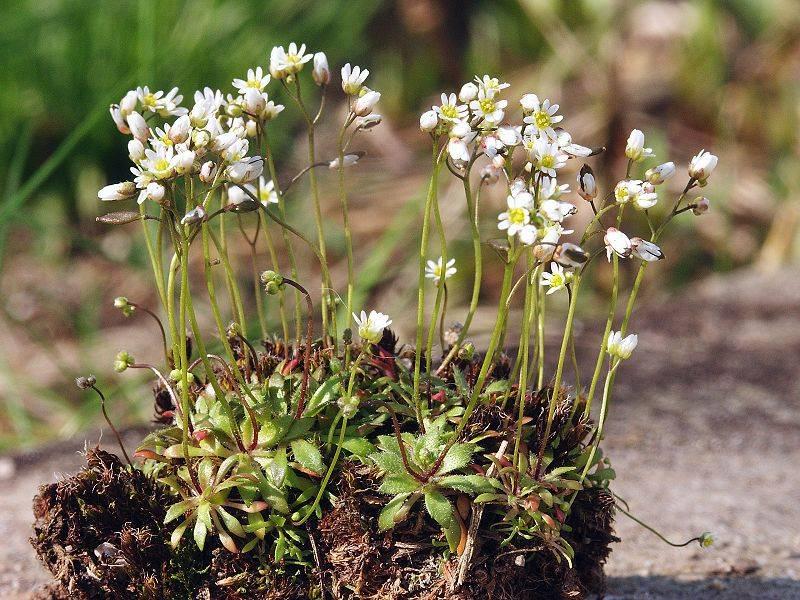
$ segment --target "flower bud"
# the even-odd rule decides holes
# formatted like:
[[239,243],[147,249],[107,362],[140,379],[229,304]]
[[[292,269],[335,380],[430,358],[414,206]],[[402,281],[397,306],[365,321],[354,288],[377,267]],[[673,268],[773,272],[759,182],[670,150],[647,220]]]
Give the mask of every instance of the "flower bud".
[[138,96],[136,90],[129,90],[121,100],[119,106],[122,116],[126,117],[133,112],[136,108],[138,101]]
[[693,157],[690,163],[688,170],[690,177],[698,181],[702,187],[705,184],[708,178],[717,166],[718,160],[717,156],[701,149],[700,153]]
[[699,543],[702,548],[707,548],[713,545],[714,541],[713,535],[709,532],[703,532],[698,540]]
[[595,178],[593,171],[589,165],[584,164],[581,169],[578,176],[579,190],[579,195],[588,202],[593,201],[597,196],[598,192]]
[[175,144],[181,144],[187,140],[191,131],[191,124],[188,115],[183,115],[174,121],[172,125],[170,126],[168,134],[169,139]]
[[196,149],[204,148],[210,144],[212,140],[212,136],[210,132],[204,129],[195,129],[192,134],[192,143]]
[[323,86],[329,84],[331,79],[331,75],[327,58],[324,52],[318,52],[314,55],[313,62],[312,77],[315,83],[319,86]]
[[460,102],[467,103],[475,99],[478,95],[479,90],[477,86],[473,82],[469,82],[464,84],[460,90],[458,95]]
[[[165,187],[161,184],[157,182],[152,182],[147,185],[145,190],[145,194],[146,198],[153,200],[154,202],[161,203],[165,196],[166,191]],[[141,200],[145,199],[140,196]]]
[[357,116],[363,117],[369,115],[372,111],[374,107],[380,99],[381,95],[379,92],[373,90],[369,90],[357,99],[354,106],[353,111]]
[[138,163],[145,158],[145,147],[143,143],[139,140],[134,138],[128,141],[128,154],[131,161],[135,163]]
[[201,181],[206,184],[211,184],[215,177],[217,170],[216,164],[212,161],[206,161],[202,166],[200,170],[199,177]]
[[692,209],[693,213],[698,216],[704,214],[709,210],[710,206],[710,200],[706,197],[702,196],[695,199],[694,206]]
[[173,165],[177,173],[184,174],[190,173],[194,164],[195,156],[195,152],[191,150],[185,150],[175,155],[173,159]]
[[98,198],[103,201],[113,201],[127,199],[132,197],[136,194],[137,190],[135,183],[128,181],[119,183],[108,185],[98,191]]
[[198,223],[203,221],[206,217],[206,213],[202,206],[196,206],[195,208],[186,213],[186,214],[181,220],[181,224],[186,225],[190,225]]
[[360,118],[356,120],[356,128],[362,130],[368,130],[373,128],[378,125],[382,122],[382,115],[378,114],[371,114],[367,116]]
[[522,96],[520,100],[520,104],[523,110],[523,113],[527,114],[531,113],[535,110],[540,107],[539,99],[536,94],[527,93]]
[[637,129],[633,129],[628,137],[625,154],[628,158],[634,161],[641,161],[646,158],[653,155],[652,149],[644,147],[645,138],[643,132]]
[[435,130],[438,124],[438,117],[437,113],[433,110],[428,110],[420,115],[420,127],[421,131],[426,132],[431,132]]
[[664,258],[662,250],[655,244],[638,237],[632,237],[630,241],[633,255],[647,262],[652,262],[660,260]]
[[607,346],[607,352],[612,358],[616,358],[620,360],[627,360],[631,356],[633,351],[638,344],[638,336],[635,334],[631,334],[623,338],[621,330],[611,333],[608,339]]
[[135,360],[128,352],[124,351],[120,351],[116,356],[113,365],[114,370],[119,373],[123,372],[133,365],[135,364]]
[[667,162],[647,170],[645,173],[645,180],[654,185],[658,185],[671,178],[675,174],[676,170],[675,164],[672,162]]
[[144,144],[147,142],[150,135],[150,131],[146,121],[139,113],[134,111],[127,116],[126,121],[132,135]]
[[118,309],[122,312],[124,316],[128,317],[135,311],[135,307],[130,304],[128,298],[121,296],[114,299],[114,307]]
[[252,120],[248,120],[245,125],[246,135],[249,138],[255,138],[258,134],[258,125],[256,121]]
[[489,185],[495,184],[499,181],[500,175],[502,172],[502,166],[500,167],[492,163],[486,165],[481,169],[480,173],[480,177],[481,181]]
[[245,91],[244,98],[244,106],[247,112],[252,115],[258,115],[266,108],[266,96],[257,89],[249,88]]
[[75,382],[78,388],[84,390],[88,389],[92,387],[96,384],[96,378],[92,374],[87,376],[82,376],[75,379]]
[[251,182],[259,177],[263,171],[263,159],[260,157],[248,157],[229,166],[226,171],[227,176],[230,181],[238,184]]
[[119,105],[113,104],[109,106],[109,111],[114,122],[119,132],[125,135],[131,134],[131,132],[120,109]]
[[265,291],[268,295],[276,295],[284,287],[284,278],[276,272],[271,270],[267,270],[262,273],[260,277],[262,284],[264,285]]
[[632,251],[631,241],[624,233],[613,227],[609,227],[604,237],[604,242],[606,247],[607,257],[610,262],[611,256],[613,253],[622,258],[628,258]]
[[[363,154],[358,153],[352,153],[344,155],[342,164],[345,168],[356,164]],[[339,166],[339,157],[329,162],[329,169],[337,169]]]
[[559,245],[554,253],[553,260],[559,264],[566,267],[578,268],[587,262],[589,258],[588,253],[579,246],[573,243],[566,242]]

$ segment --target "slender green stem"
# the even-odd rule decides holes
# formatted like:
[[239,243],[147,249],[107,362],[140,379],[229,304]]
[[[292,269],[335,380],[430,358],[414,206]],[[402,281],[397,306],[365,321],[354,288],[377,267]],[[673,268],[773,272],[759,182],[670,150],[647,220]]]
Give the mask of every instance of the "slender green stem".
[[592,444],[589,456],[582,472],[580,482],[583,483],[588,472],[591,468],[604,431],[608,408],[613,377],[621,361],[616,358],[614,363],[609,369],[606,376],[603,391],[599,421]]
[[[527,365],[529,356],[530,336],[530,329],[531,321],[528,315],[532,311],[533,297],[539,291],[532,285],[532,280],[538,281],[538,267],[533,273],[527,275],[524,305],[522,319],[522,331],[520,337],[520,349],[517,360],[516,365]],[[518,466],[520,444],[522,440],[522,431],[526,398],[528,385],[528,368],[520,368],[519,377],[519,382],[516,401],[517,405],[517,418],[513,459],[513,465]]]
[[353,299],[355,277],[354,268],[354,262],[352,238],[352,233],[349,220],[349,211],[344,169],[344,136],[351,121],[351,116],[348,117],[340,132],[338,140],[338,184],[340,201],[342,210],[348,273],[346,303],[346,314],[348,315],[355,309],[352,305]]
[[[261,218],[262,226],[265,232],[265,236],[272,266],[274,271],[280,272],[280,264],[278,259],[274,241],[271,233],[268,227],[266,216],[263,211],[259,211],[259,220]],[[289,339],[289,329],[285,306],[285,294],[281,288],[278,295],[280,320],[282,328],[284,341],[288,343]]]
[[[161,251],[160,236],[158,245],[154,247],[150,231],[150,226],[144,217],[141,221],[148,254],[153,272],[157,290],[161,302],[165,311],[167,306],[166,293],[164,286],[164,274],[161,267],[160,255]],[[145,215],[146,211],[144,204],[139,206],[140,214]],[[159,230],[162,226],[162,222],[158,224]]]
[[[447,265],[447,242],[438,199],[438,190],[434,194],[433,205],[432,207],[435,219],[436,226],[440,242],[440,248],[441,274],[435,297],[434,307],[431,316],[425,353],[426,359],[426,373],[431,373],[432,353],[433,343],[436,327],[444,296]],[[444,346],[440,349],[444,352]]]
[[438,143],[434,143],[432,157],[433,166],[424,211],[419,254],[418,274],[417,319],[417,330],[415,347],[413,393],[412,398],[415,406],[419,406],[420,398],[421,361],[423,349],[425,298],[425,269],[429,236],[430,222],[432,207],[438,186],[438,177],[442,163],[439,154]]
[[612,258],[612,291],[607,318],[601,343],[587,397],[586,404],[584,408],[584,415],[589,417],[592,403],[602,368],[603,361],[607,350],[607,345],[616,311],[619,285],[619,259],[615,253]]

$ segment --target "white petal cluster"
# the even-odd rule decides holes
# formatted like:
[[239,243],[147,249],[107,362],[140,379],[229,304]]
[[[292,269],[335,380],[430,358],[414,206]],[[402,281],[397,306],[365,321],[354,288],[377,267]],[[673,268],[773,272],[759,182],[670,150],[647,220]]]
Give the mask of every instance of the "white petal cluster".
[[434,283],[438,285],[441,279],[447,280],[457,272],[454,258],[449,259],[446,264],[446,268],[443,264],[443,258],[440,256],[437,261],[429,260],[427,261],[425,271],[425,277],[433,280]]
[[362,310],[360,316],[353,312],[353,317],[358,329],[358,334],[361,339],[370,343],[378,343],[382,338],[384,329],[391,325],[392,321],[388,315],[373,310],[368,314]]
[[281,46],[274,47],[271,52],[269,69],[271,76],[277,79],[284,79],[301,71],[306,63],[312,60],[314,55],[306,52],[306,45],[302,44],[298,47],[296,43],[291,42],[286,50]]
[[638,336],[635,334],[630,334],[624,337],[619,330],[610,334],[607,344],[607,353],[613,358],[624,360],[629,359],[638,343]]

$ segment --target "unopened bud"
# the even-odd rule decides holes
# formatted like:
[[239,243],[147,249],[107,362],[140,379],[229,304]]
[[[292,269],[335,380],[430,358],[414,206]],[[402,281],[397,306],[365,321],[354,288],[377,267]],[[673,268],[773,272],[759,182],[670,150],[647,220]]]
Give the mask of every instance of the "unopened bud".
[[674,162],[667,162],[647,170],[644,177],[646,181],[654,185],[658,185],[675,175],[676,169]]
[[714,544],[714,539],[713,535],[709,532],[703,532],[699,538],[699,543],[702,548],[707,548]]
[[206,161],[202,166],[200,170],[199,177],[202,182],[206,184],[211,184],[213,181],[216,174],[216,164],[212,161]]
[[466,103],[471,101],[475,99],[478,95],[479,90],[477,86],[473,82],[468,82],[462,86],[458,96],[460,101]]
[[319,86],[323,86],[329,84],[331,79],[331,75],[327,58],[324,52],[318,52],[314,55],[313,62],[312,77],[315,83]]
[[710,206],[710,202],[708,198],[703,196],[695,199],[694,205],[692,209],[693,213],[698,216],[704,214],[709,210]]
[[265,292],[269,295],[277,295],[284,286],[284,277],[272,270],[268,270],[263,272],[260,277],[261,281],[264,286]]
[[128,298],[121,296],[114,299],[114,307],[122,311],[123,315],[127,317],[131,315],[134,311],[135,307],[130,304]]
[[423,113],[420,117],[420,129],[424,132],[431,132],[435,130],[438,124],[438,116],[436,112],[432,110],[430,110]]
[[381,95],[378,91],[370,90],[362,94],[356,101],[353,110],[354,113],[358,116],[364,117],[370,114],[377,103],[380,99]]
[[123,372],[136,363],[134,359],[127,351],[120,351],[116,356],[113,365],[114,370],[119,373]]
[[190,225],[202,222],[206,218],[206,213],[202,206],[197,206],[186,214],[181,220],[181,224],[186,225]]
[[87,376],[81,376],[75,379],[75,382],[78,388],[84,390],[88,389],[92,387],[96,384],[96,378],[92,374]]

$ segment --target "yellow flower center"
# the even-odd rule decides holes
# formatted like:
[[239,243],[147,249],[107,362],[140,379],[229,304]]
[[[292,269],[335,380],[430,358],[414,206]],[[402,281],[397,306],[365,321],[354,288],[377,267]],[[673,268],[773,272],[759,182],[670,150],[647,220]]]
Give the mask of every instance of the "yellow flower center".
[[526,211],[522,208],[513,208],[508,211],[508,217],[510,222],[517,225],[524,225],[526,217]]
[[144,105],[148,107],[155,107],[157,103],[157,101],[154,94],[152,93],[147,93],[142,100],[143,105]]
[[538,110],[533,115],[533,119],[536,126],[540,129],[545,129],[551,126],[552,122],[550,115],[544,110]]
[[154,171],[165,171],[169,169],[170,163],[167,159],[163,158],[159,158],[154,164]]
[[555,164],[555,156],[548,154],[541,156],[540,163],[542,167],[547,168],[553,168]]
[[246,87],[256,89],[260,89],[260,84],[262,83],[258,80],[252,79],[248,79],[246,83]]
[[444,117],[449,118],[458,118],[458,111],[455,105],[450,104],[446,104],[441,106],[441,113]]
[[491,99],[486,98],[479,101],[479,105],[481,110],[484,114],[491,114],[495,112],[496,106],[495,102]]

